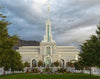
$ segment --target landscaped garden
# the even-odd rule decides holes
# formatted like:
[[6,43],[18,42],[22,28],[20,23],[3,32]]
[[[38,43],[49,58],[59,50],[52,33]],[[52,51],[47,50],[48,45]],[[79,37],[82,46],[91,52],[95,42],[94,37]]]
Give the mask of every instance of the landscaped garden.
[[75,74],[69,73],[71,74],[18,74],[10,75],[12,74],[8,75],[2,76],[4,75],[0,76],[0,79],[100,79],[100,76],[96,76],[92,75],[92,76],[85,74]]

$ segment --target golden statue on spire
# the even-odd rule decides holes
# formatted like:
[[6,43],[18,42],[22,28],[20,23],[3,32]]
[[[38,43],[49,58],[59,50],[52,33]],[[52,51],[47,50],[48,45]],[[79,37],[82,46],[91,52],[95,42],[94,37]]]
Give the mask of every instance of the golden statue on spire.
[[48,2],[48,21],[49,19],[49,0]]
[[49,0],[47,0],[48,4],[48,12],[49,10]]
[[49,10],[49,5],[48,7],[48,12]]

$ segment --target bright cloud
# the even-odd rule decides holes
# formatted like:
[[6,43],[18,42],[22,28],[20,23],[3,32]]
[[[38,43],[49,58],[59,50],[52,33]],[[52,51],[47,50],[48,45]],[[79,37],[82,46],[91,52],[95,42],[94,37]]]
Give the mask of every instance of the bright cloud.
[[43,4],[47,3],[47,0],[32,0],[35,2],[39,4]]

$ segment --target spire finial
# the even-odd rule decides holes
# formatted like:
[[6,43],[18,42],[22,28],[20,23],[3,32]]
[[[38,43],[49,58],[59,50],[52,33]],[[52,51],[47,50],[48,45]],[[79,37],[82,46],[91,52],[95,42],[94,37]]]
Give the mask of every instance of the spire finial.
[[48,3],[48,22],[49,20],[49,8],[50,10],[49,4],[49,0],[47,1]]
[[48,7],[48,21],[49,19],[49,5]]
[[48,13],[49,11],[49,5],[48,7]]

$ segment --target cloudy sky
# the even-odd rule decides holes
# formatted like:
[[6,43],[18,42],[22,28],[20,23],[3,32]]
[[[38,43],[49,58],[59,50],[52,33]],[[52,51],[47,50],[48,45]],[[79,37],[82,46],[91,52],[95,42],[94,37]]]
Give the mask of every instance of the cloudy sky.
[[8,29],[10,35],[16,34],[20,36],[21,39],[28,40],[35,40],[39,41],[43,40],[43,36],[45,35],[45,23],[47,19],[47,7],[49,2],[50,10],[50,18],[52,25],[52,32],[53,38],[57,43],[57,45],[72,45],[77,46],[79,45],[87,39],[93,34],[95,34],[96,26],[100,20],[100,0],[0,0],[0,5],[4,7],[1,11],[0,9],[0,13],[2,13],[8,16],[7,19],[8,21],[12,23],[9,27],[9,31]]

